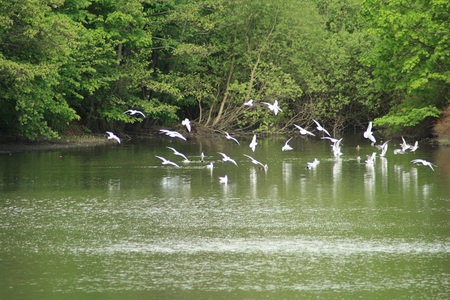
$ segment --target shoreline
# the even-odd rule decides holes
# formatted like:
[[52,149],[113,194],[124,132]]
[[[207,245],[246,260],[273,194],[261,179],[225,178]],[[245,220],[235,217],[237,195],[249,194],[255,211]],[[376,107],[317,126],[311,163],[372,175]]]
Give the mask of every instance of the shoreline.
[[[79,135],[75,134],[69,135],[62,135],[60,139],[56,140],[38,141],[16,140],[10,139],[0,139],[0,155],[5,154],[10,154],[18,152],[39,151],[63,149],[82,147],[91,147],[109,144],[111,141],[107,139],[105,134],[99,134],[85,134]],[[157,132],[148,133],[142,134],[144,133],[126,135],[123,139],[127,140],[132,139],[144,139],[158,136]],[[446,147],[450,146],[450,143],[448,139],[442,139],[435,138],[431,139],[425,139],[431,144],[438,146],[442,146]],[[207,134],[184,134],[189,137],[205,137],[220,136],[212,131]],[[252,133],[244,134],[241,132],[234,135],[243,136],[249,135]]]
[[19,140],[15,141],[9,140],[4,140],[0,141],[0,154],[10,154],[18,152],[38,151],[45,150],[51,150],[72,148],[81,147],[88,147],[102,145],[106,144],[109,142],[103,134],[92,134],[90,135],[75,135],[61,136],[61,139],[57,140],[39,141],[35,141]]

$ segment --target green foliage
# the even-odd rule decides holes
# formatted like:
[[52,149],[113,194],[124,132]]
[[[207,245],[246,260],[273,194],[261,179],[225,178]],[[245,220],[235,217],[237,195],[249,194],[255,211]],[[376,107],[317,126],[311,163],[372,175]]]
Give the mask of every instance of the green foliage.
[[440,110],[433,106],[428,106],[420,108],[399,108],[392,110],[386,115],[382,117],[374,119],[374,125],[377,126],[388,128],[388,131],[392,133],[400,132],[406,127],[410,127],[415,126],[421,123],[425,118],[432,117],[437,118],[440,114]]
[[[449,42],[448,3],[440,0],[393,1],[369,0],[361,1],[317,0],[298,1],[290,0],[231,1],[225,0],[170,0],[166,1],[130,0],[67,0],[43,1],[26,0],[0,2],[0,131],[35,139],[56,137],[72,120],[81,120],[81,124],[95,131],[116,127],[124,129],[126,124],[143,121],[123,113],[127,108],[141,109],[150,118],[143,125],[174,122],[187,116],[203,125],[218,129],[239,128],[262,132],[275,132],[289,128],[289,124],[319,119],[326,126],[342,127],[348,124],[365,123],[376,116],[377,125],[410,126],[429,116],[436,116],[436,110],[444,107],[448,101],[449,81]],[[261,101],[272,102],[277,99],[283,111],[275,117]],[[242,104],[251,98],[255,99],[256,106],[248,110]]]
[[369,23],[368,32],[376,38],[377,42],[370,53],[365,59],[374,70],[379,90],[382,90],[398,99],[404,99],[400,101],[392,101],[389,105],[391,110],[387,115],[375,120],[376,125],[392,126],[391,130],[399,130],[403,127],[413,126],[418,124],[427,117],[437,117],[439,113],[449,98],[448,93],[450,81],[450,46],[448,14],[450,7],[449,1],[434,0],[430,1],[419,0],[406,2],[402,0],[387,1],[375,0],[365,0],[363,8],[364,17]]

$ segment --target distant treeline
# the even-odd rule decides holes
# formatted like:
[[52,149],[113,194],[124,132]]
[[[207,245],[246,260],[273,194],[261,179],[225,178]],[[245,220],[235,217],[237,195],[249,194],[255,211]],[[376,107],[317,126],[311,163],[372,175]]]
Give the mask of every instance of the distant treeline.
[[[430,127],[416,125],[433,125],[449,104],[450,87],[450,2],[439,0],[345,0],[100,0],[9,0],[0,2],[0,133],[34,140],[55,137],[75,124],[84,130],[95,132],[113,129],[118,132],[133,128],[147,129],[154,125],[169,125],[186,117],[205,127],[218,130],[237,130],[272,133],[294,130],[293,123],[308,127],[313,117],[335,133],[355,127],[365,127],[370,120],[374,120],[374,126],[389,133],[402,130],[424,128],[430,132]],[[273,102],[277,99],[282,112],[275,116],[262,102]],[[123,113],[130,108],[142,110],[148,117],[142,118]],[[251,98],[255,104],[251,107],[242,105]],[[439,124],[448,131],[448,118]]]

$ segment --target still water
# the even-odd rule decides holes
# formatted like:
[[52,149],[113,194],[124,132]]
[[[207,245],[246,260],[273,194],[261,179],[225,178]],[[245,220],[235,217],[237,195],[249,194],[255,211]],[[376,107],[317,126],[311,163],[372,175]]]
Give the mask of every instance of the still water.
[[[295,150],[283,152],[284,137],[261,137],[254,153],[248,146],[250,138],[240,138],[241,146],[222,138],[180,140],[161,137],[152,139],[91,147],[5,154],[0,155],[0,295],[6,299],[244,299],[355,298],[413,298],[447,299],[450,291],[450,148],[421,145],[415,154],[393,155],[398,142],[392,140],[386,158],[378,157],[372,166],[363,161],[376,149],[363,139],[344,137],[341,158],[334,158],[328,141],[296,137],[289,143]],[[435,163],[435,170],[409,162],[416,157]],[[181,157],[173,155],[168,145],[189,156],[191,163],[183,163]],[[247,154],[268,165],[267,173],[242,154]],[[163,166],[156,154],[178,163],[182,167]],[[238,166],[222,161],[219,152],[224,152],[236,160]],[[312,170],[305,169],[306,163],[318,157],[320,163]],[[228,175],[228,184],[219,183],[219,176]],[[210,161],[215,163],[212,171],[205,167]],[[202,163],[200,156],[202,151],[206,157]]]

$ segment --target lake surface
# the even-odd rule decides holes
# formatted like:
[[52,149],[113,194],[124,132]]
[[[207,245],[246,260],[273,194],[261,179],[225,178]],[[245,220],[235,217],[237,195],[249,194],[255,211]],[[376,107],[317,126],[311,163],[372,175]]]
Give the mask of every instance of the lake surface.
[[[450,288],[450,148],[423,145],[414,153],[393,155],[399,141],[392,141],[386,158],[378,157],[372,166],[365,163],[366,156],[379,151],[361,137],[344,137],[341,158],[334,158],[328,141],[296,136],[290,143],[294,150],[282,152],[285,137],[260,137],[255,153],[249,148],[250,138],[238,138],[242,146],[223,138],[190,139],[186,141],[165,137],[92,147],[6,154],[0,156],[0,295],[6,299],[254,299],[365,298],[448,299]],[[409,162],[416,157],[435,163],[435,170]],[[191,163],[183,163],[181,157],[174,156],[167,145],[189,156]],[[242,154],[247,154],[268,165],[267,173]],[[156,154],[178,163],[182,167],[163,166]],[[236,160],[238,166],[222,161],[219,152],[224,152]],[[320,162],[312,171],[305,169],[306,163],[318,158]],[[219,176],[228,175],[228,184],[219,183]],[[205,167],[210,161],[215,163],[212,171]],[[200,152],[206,156],[202,163]]]

